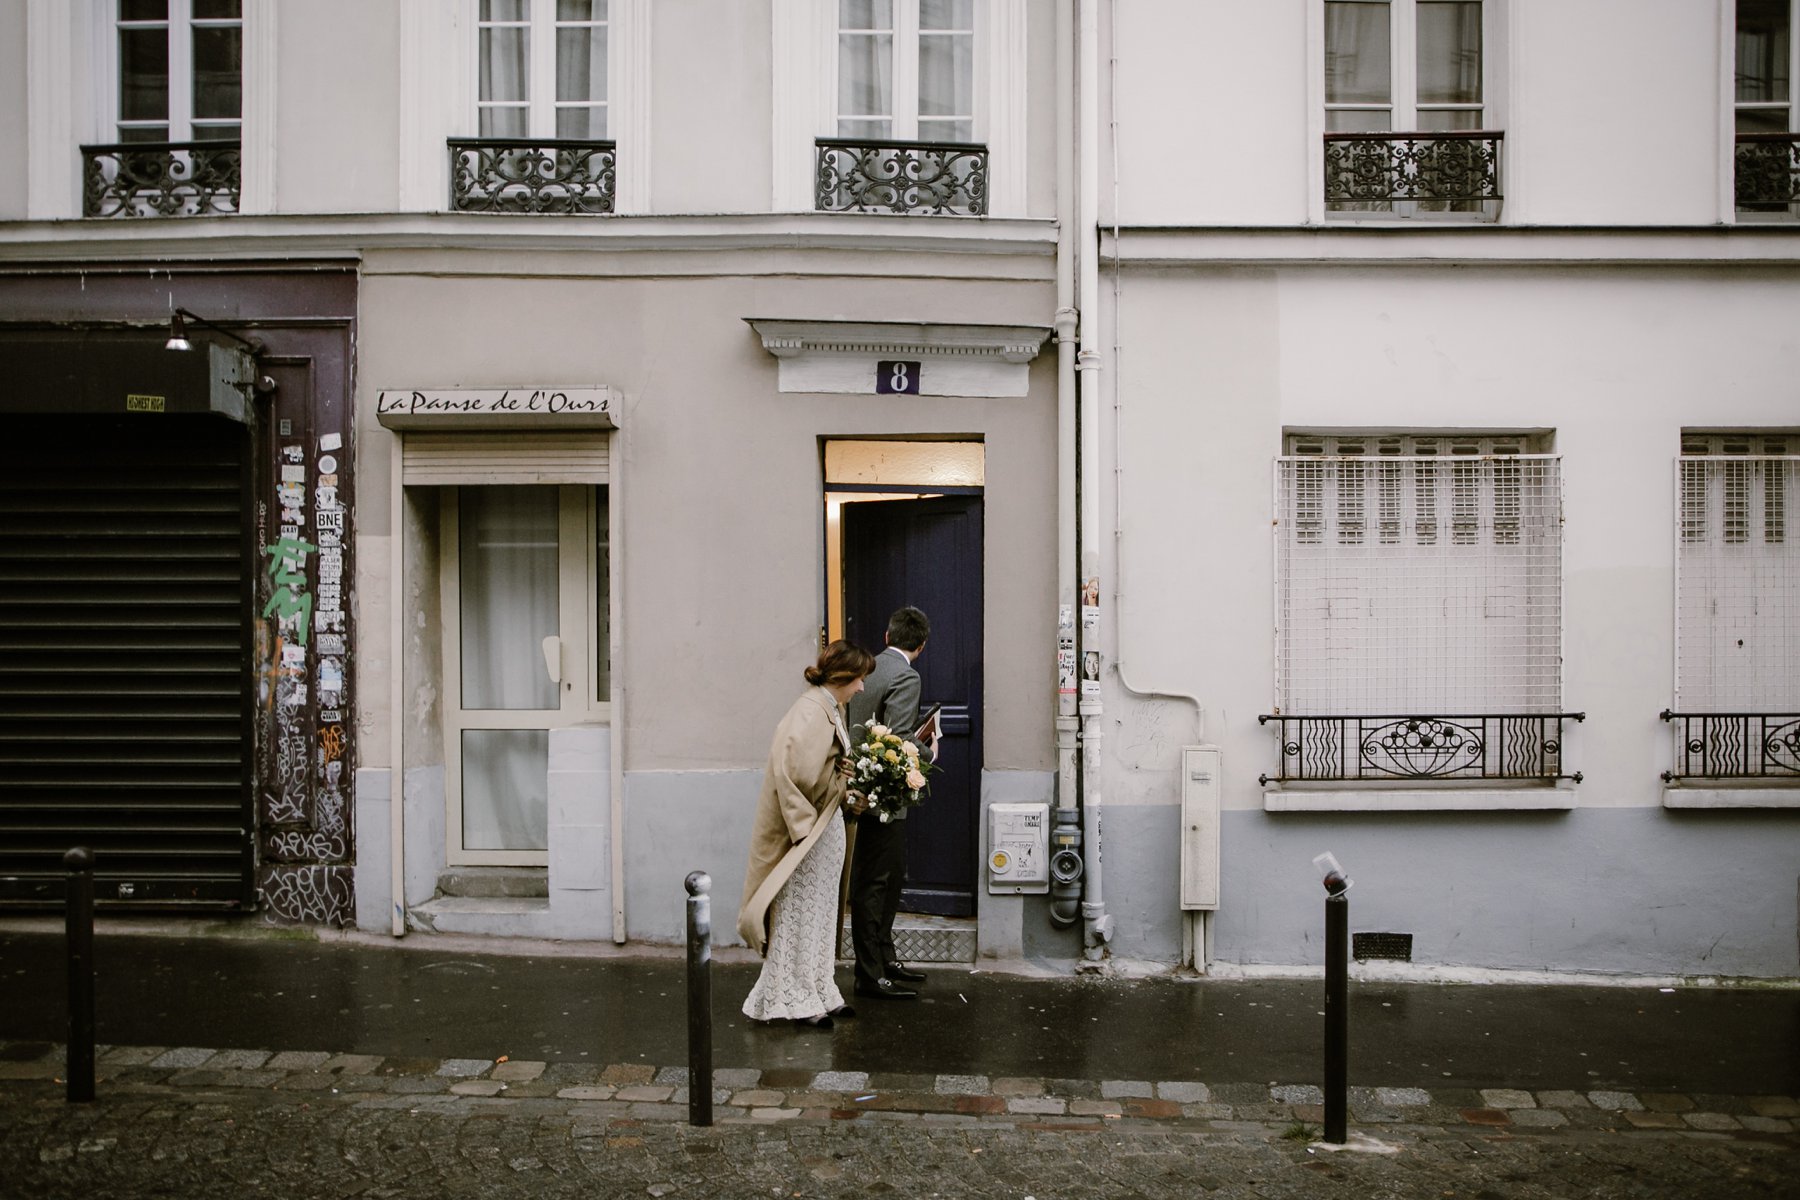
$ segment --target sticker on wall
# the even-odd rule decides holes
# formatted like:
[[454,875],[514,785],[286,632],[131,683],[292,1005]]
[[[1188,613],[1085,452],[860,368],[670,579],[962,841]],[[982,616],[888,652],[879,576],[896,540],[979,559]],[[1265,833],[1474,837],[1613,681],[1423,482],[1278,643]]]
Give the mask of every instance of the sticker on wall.
[[1082,670],[1081,693],[1083,698],[1099,698],[1101,694],[1100,681],[1100,666],[1101,656],[1098,650],[1085,651],[1082,657]]

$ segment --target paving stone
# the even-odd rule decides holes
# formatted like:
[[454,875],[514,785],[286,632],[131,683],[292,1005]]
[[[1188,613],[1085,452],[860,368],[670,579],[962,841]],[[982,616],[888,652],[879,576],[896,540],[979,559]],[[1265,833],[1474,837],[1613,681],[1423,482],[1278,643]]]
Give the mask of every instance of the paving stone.
[[674,1088],[665,1085],[639,1084],[619,1088],[615,1094],[614,1099],[627,1102],[666,1102],[674,1092]]
[[1613,1091],[1589,1091],[1588,1097],[1595,1107],[1603,1110],[1632,1112],[1643,1111],[1643,1106],[1636,1096],[1629,1092]]
[[1800,1101],[1792,1097],[1780,1096],[1759,1096],[1745,1098],[1753,1114],[1763,1117],[1788,1118],[1800,1117]]
[[1046,1079],[1046,1091],[1050,1094],[1060,1095],[1072,1099],[1076,1098],[1097,1099],[1105,1098],[1099,1081],[1056,1078]]
[[636,1102],[628,1104],[628,1112],[631,1117],[644,1120],[668,1120],[685,1121],[689,1114],[686,1104],[680,1105],[650,1102]]
[[1432,1103],[1431,1092],[1417,1088],[1402,1088],[1376,1087],[1375,1092],[1377,1101],[1384,1106],[1399,1107],[1416,1107],[1427,1106]]
[[1046,1089],[1046,1081],[1040,1078],[1022,1077],[997,1077],[991,1080],[991,1094],[998,1096],[1033,1096],[1045,1094]]
[[263,1065],[270,1069],[292,1071],[316,1071],[332,1057],[329,1053],[312,1051],[286,1051],[277,1053]]
[[399,1076],[393,1078],[390,1082],[388,1091],[398,1095],[419,1095],[447,1093],[450,1083],[449,1079],[441,1077],[423,1076]]
[[261,1067],[273,1056],[268,1051],[236,1049],[218,1051],[201,1065],[209,1069],[238,1069],[249,1070]]
[[1384,1106],[1377,1103],[1360,1104],[1352,1101],[1349,1106],[1349,1115],[1352,1120],[1359,1123],[1374,1124],[1396,1123],[1406,1120],[1407,1116],[1403,1110]]
[[1693,1100],[1686,1095],[1671,1093],[1644,1093],[1639,1097],[1646,1110],[1660,1112],[1683,1112],[1692,1111],[1695,1107]]
[[1750,1115],[1737,1118],[1745,1129],[1757,1132],[1772,1133],[1783,1133],[1794,1132],[1795,1122],[1789,1119],[1765,1117]]
[[1148,1081],[1106,1080],[1100,1082],[1100,1099],[1121,1099],[1129,1097],[1140,1098],[1151,1098],[1155,1095],[1153,1085]]
[[954,1075],[940,1074],[935,1078],[933,1091],[942,1095],[958,1095],[969,1094],[978,1095],[991,1093],[991,1082],[989,1077],[984,1075]]
[[1182,1116],[1181,1105],[1173,1100],[1169,1100],[1135,1097],[1121,1099],[1122,1110],[1126,1116],[1162,1119]]
[[1537,1093],[1539,1105],[1547,1108],[1570,1109],[1584,1109],[1593,1107],[1592,1102],[1584,1095],[1578,1092],[1563,1090],[1542,1090]]
[[1484,1107],[1512,1110],[1535,1108],[1537,1103],[1529,1091],[1515,1089],[1483,1089],[1479,1093]]
[[546,1069],[547,1063],[540,1061],[509,1061],[495,1064],[489,1078],[509,1083],[520,1083],[532,1081],[540,1077]]
[[1507,1113],[1514,1125],[1526,1128],[1547,1128],[1568,1126],[1569,1118],[1563,1113],[1555,1110],[1534,1108],[1512,1110]]
[[[778,1088],[782,1092],[812,1087],[812,1078],[819,1073],[814,1070],[804,1070],[797,1067],[767,1067],[763,1072],[761,1083],[764,1087]],[[632,1083],[644,1083],[645,1079],[632,1079]]]
[[327,1091],[337,1085],[339,1077],[321,1072],[288,1072],[277,1086],[280,1090],[293,1091]]
[[762,1070],[753,1068],[716,1068],[713,1072],[713,1083],[719,1087],[735,1089],[756,1087],[761,1080]]
[[1008,1112],[1018,1114],[1045,1115],[1062,1115],[1067,1112],[1069,1102],[1059,1097],[1013,1097],[1006,1101]]
[[802,1110],[798,1108],[783,1108],[758,1106],[749,1109],[748,1115],[751,1119],[761,1121],[782,1121],[791,1120],[799,1117]]
[[1117,1116],[1125,1113],[1121,1101],[1076,1099],[1069,1102],[1068,1111],[1071,1115],[1082,1116]]
[[998,1095],[966,1095],[955,1097],[957,1113],[968,1115],[992,1115],[1005,1112],[1008,1098]]
[[385,1075],[434,1075],[441,1063],[441,1059],[390,1056],[384,1059],[379,1071]]
[[61,1078],[64,1067],[62,1063],[55,1061],[36,1061],[34,1062],[8,1062],[0,1063],[0,1080],[36,1080]]
[[153,1060],[148,1065],[158,1068],[198,1068],[219,1051],[212,1049],[189,1047],[179,1047],[167,1051]]
[[506,1085],[499,1080],[464,1079],[451,1084],[449,1088],[450,1093],[459,1096],[496,1096],[505,1090]]
[[809,1085],[811,1090],[821,1092],[865,1092],[869,1086],[869,1076],[868,1072],[850,1071],[825,1071],[816,1074]]
[[731,1103],[745,1107],[776,1107],[781,1105],[785,1098],[785,1093],[768,1089],[753,1088],[734,1092],[731,1097]]
[[1183,1103],[1203,1103],[1211,1100],[1211,1092],[1205,1083],[1177,1081],[1164,1081],[1156,1083],[1156,1094],[1158,1098]]
[[623,1086],[652,1083],[656,1069],[649,1064],[612,1064],[605,1067],[600,1076],[601,1082],[617,1086]]
[[1232,1106],[1215,1102],[1207,1103],[1183,1104],[1182,1109],[1186,1118],[1213,1121],[1221,1121],[1230,1120],[1234,1115]]
[[112,1065],[146,1065],[167,1051],[167,1047],[117,1046],[97,1054],[97,1062]]
[[[268,1088],[276,1086],[286,1078],[287,1072],[267,1070],[226,1070],[219,1072],[220,1082],[223,1086],[238,1088]],[[380,1087],[370,1088],[365,1090],[385,1090],[385,1081]]]
[[651,1082],[676,1086],[686,1085],[689,1080],[689,1070],[684,1067],[663,1067],[656,1070]]
[[1682,1118],[1687,1124],[1696,1129],[1710,1131],[1732,1131],[1742,1128],[1738,1119],[1726,1114],[1710,1112],[1689,1112],[1681,1114]]
[[174,1071],[167,1080],[171,1086],[188,1087],[214,1087],[223,1085],[223,1072],[200,1068]]
[[613,1098],[616,1089],[605,1085],[579,1085],[561,1089],[555,1093],[558,1098],[579,1101],[605,1101]]
[[1622,1110],[1625,1118],[1630,1124],[1638,1128],[1683,1129],[1688,1127],[1680,1114],[1648,1112],[1637,1110]]
[[444,1059],[435,1072],[436,1075],[455,1078],[472,1078],[482,1076],[494,1065],[493,1059]]
[[385,1060],[382,1056],[361,1054],[337,1054],[328,1059],[318,1068],[324,1071],[350,1075],[373,1075],[380,1071]]
[[1318,1086],[1309,1085],[1280,1085],[1269,1088],[1268,1096],[1276,1102],[1288,1104],[1322,1104],[1324,1099],[1322,1091]]

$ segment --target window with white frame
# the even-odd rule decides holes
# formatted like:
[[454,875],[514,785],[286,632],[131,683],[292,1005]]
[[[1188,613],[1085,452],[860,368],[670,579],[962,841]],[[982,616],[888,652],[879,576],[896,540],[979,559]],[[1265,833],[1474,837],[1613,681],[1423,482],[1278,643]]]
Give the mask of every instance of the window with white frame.
[[1324,0],[1324,80],[1326,151],[1326,195],[1330,211],[1414,214],[1424,212],[1484,212],[1483,203],[1499,200],[1499,135],[1490,124],[1488,81],[1491,0]]
[[1792,215],[1800,209],[1800,124],[1796,120],[1792,82],[1800,65],[1800,48],[1793,37],[1797,0],[1735,0],[1735,59],[1732,97],[1736,137],[1735,156],[1736,207],[1740,214]]
[[116,128],[119,142],[237,141],[241,137],[243,32],[241,0],[119,0],[115,10],[116,42]]
[[1541,438],[1506,434],[1384,435],[1290,435],[1276,477],[1277,719],[1283,720],[1284,778],[1542,778],[1560,775],[1555,719],[1561,712],[1562,528],[1559,458],[1538,451]]
[[1800,497],[1800,434],[1689,431],[1683,434],[1678,471],[1676,708],[1684,712],[1800,712]]
[[842,137],[970,143],[977,140],[976,90],[976,5],[974,0],[839,0],[837,75],[837,134]]
[[479,136],[496,138],[602,140],[608,137],[608,71],[609,23],[608,0],[479,0],[477,20],[477,107]]

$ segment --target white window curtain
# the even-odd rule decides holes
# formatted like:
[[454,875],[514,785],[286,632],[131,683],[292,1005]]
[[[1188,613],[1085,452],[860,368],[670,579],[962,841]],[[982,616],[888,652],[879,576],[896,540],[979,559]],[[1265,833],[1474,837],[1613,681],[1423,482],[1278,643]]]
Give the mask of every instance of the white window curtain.
[[[462,706],[466,710],[554,710],[560,705],[558,688],[544,667],[543,640],[559,634],[558,491],[555,486],[462,487],[458,497]],[[465,729],[461,751],[463,845],[470,850],[541,850],[547,846],[547,734],[540,730]]]
[[970,142],[976,139],[976,8],[974,0],[838,0],[838,38],[837,135],[844,137]]
[[609,16],[607,0],[480,0],[477,26],[478,48],[477,86],[480,136],[488,137],[606,139],[608,135],[608,76]]

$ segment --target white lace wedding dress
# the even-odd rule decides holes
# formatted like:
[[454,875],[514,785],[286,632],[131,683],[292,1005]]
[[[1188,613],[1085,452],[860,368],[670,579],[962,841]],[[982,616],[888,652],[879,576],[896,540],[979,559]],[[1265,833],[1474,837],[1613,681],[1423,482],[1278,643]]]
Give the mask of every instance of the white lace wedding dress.
[[743,1005],[744,1014],[754,1020],[765,1021],[818,1017],[846,1003],[834,980],[840,881],[847,838],[842,817],[833,811],[829,825],[772,902],[767,956],[758,980]]

